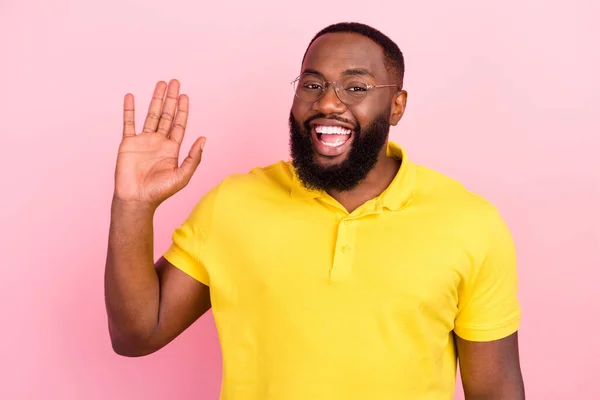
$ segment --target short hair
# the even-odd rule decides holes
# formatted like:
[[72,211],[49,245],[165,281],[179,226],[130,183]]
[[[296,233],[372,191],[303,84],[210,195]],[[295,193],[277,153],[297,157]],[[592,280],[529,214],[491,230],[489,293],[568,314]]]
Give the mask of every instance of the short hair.
[[361,23],[353,22],[341,22],[329,26],[323,29],[316,34],[308,45],[303,58],[303,62],[310,47],[317,38],[328,33],[356,33],[367,37],[375,42],[383,49],[384,57],[384,63],[387,70],[392,73],[392,76],[398,80],[398,84],[402,89],[405,68],[403,54],[397,44],[387,36],[378,30],[370,26]]

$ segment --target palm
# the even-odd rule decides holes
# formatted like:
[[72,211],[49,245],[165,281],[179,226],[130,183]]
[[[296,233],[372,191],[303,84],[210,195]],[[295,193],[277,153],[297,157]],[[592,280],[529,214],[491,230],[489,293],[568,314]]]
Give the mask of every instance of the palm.
[[125,98],[124,126],[123,139],[119,148],[115,178],[115,195],[122,201],[137,202],[157,205],[183,188],[188,182],[200,161],[201,149],[204,143],[204,138],[199,138],[192,147],[189,154],[179,167],[180,144],[183,138],[187,119],[188,107],[187,96],[178,97],[179,83],[174,81],[169,84],[166,99],[163,103],[165,88],[162,82],[157,85],[142,133],[135,135],[133,98],[129,95]]

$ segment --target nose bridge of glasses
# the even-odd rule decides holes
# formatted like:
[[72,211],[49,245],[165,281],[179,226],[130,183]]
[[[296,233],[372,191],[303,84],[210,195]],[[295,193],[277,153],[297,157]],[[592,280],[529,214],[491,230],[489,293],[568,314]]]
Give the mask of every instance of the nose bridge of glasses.
[[340,95],[340,89],[338,85],[338,81],[323,81],[323,87],[320,95],[318,101],[320,101],[325,97],[327,92],[330,87],[332,88],[335,94],[335,98],[341,103],[344,103]]
[[339,88],[337,84],[337,81],[323,81],[323,87],[321,91],[324,93],[331,87],[333,88],[335,92],[339,92]]

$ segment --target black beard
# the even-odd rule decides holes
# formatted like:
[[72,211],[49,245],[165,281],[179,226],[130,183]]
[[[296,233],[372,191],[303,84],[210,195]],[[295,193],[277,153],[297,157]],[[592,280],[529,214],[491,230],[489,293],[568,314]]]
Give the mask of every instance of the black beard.
[[327,119],[327,117],[321,114],[313,117],[306,121],[303,129],[297,122],[290,111],[289,123],[290,129],[290,147],[293,165],[300,181],[306,188],[327,191],[348,191],[354,189],[367,175],[377,161],[381,150],[385,144],[390,130],[389,119],[389,113],[379,115],[364,131],[358,126],[352,134],[353,136],[350,150],[346,159],[337,165],[321,166],[315,162],[309,123],[316,118]]

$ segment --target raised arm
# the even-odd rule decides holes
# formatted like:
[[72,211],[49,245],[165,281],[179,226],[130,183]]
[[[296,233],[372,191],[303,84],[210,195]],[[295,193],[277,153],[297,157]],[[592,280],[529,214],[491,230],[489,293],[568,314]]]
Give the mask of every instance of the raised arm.
[[165,82],[159,82],[156,86],[142,132],[136,135],[134,120],[134,100],[131,94],[125,95],[124,106],[123,135],[117,158],[105,273],[105,299],[110,337],[114,351],[125,356],[140,356],[149,354],[163,347],[182,332],[210,308],[209,288],[177,269],[162,257],[155,265],[153,258],[153,217],[158,206],[165,200],[187,185],[200,162],[205,139],[201,137],[196,140],[184,161],[179,165],[178,159],[188,117],[188,97],[179,93],[179,82],[171,81],[168,86]]

